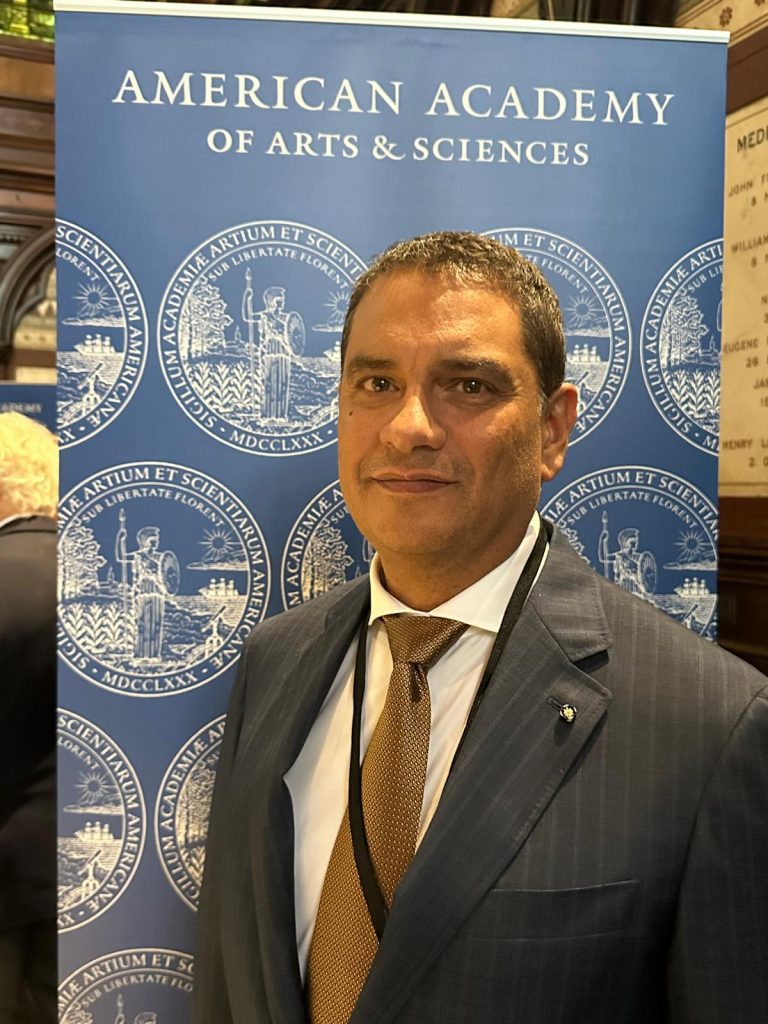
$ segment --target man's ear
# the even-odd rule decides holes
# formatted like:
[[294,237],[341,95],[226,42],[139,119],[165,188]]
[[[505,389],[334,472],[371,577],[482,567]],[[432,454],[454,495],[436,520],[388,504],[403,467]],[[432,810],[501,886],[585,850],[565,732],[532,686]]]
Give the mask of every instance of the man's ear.
[[559,473],[564,463],[569,436],[576,420],[578,399],[578,389],[572,384],[563,382],[545,401],[542,413],[541,428],[542,445],[541,450],[541,482],[549,482]]

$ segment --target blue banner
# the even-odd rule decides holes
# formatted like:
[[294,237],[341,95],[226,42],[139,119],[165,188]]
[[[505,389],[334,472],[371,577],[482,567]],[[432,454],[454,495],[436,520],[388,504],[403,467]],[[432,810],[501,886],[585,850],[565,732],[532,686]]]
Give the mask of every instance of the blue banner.
[[367,570],[373,552],[353,526],[338,487],[335,442],[341,327],[352,283],[374,255],[395,239],[446,228],[482,231],[518,248],[547,274],[561,299],[567,332],[568,377],[580,387],[580,414],[565,469],[543,496],[542,507],[595,569],[707,637],[715,633],[718,362],[720,321],[725,36],[476,19],[410,18],[222,8],[61,2],[57,21],[59,430],[62,447],[60,676],[60,899],[62,1013],[67,1024],[188,1019],[193,969],[191,954],[209,805],[235,663],[253,625]]
[[5,382],[0,382],[0,413],[15,412],[25,415],[42,423],[52,432],[56,432],[57,410],[57,393],[55,384],[44,384]]

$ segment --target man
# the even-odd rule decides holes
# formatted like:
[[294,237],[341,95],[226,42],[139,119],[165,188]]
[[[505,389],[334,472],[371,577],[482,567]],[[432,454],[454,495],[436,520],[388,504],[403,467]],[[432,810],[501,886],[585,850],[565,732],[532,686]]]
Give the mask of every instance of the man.
[[58,477],[56,439],[44,426],[16,412],[0,414],[0,725],[3,737],[0,746],[0,1024],[53,1024],[56,1018],[56,821],[55,817],[56,511]]
[[397,244],[361,277],[351,298],[344,331],[339,413],[339,473],[346,502],[361,531],[377,550],[370,574],[259,626],[247,643],[231,705],[212,809],[196,963],[195,1024],[390,1024],[513,1022],[520,1024],[764,1024],[768,1019],[768,693],[766,679],[593,572],[535,513],[541,484],[558,474],[575,416],[576,390],[564,382],[563,328],[554,295],[538,271],[510,249],[469,233],[440,233]]

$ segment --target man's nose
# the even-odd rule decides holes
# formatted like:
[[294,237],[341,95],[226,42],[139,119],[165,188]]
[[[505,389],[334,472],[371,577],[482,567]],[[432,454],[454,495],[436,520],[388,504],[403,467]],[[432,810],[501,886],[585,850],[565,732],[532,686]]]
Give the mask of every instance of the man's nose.
[[404,395],[395,412],[382,429],[381,434],[382,442],[390,445],[399,451],[407,453],[418,447],[427,447],[433,449],[440,449],[445,442],[445,431],[436,418],[423,391]]

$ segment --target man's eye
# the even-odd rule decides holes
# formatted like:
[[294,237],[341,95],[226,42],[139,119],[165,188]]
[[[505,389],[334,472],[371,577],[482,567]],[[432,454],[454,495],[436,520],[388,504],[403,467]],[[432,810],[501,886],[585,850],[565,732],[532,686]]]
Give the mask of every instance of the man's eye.
[[467,378],[457,382],[460,389],[464,394],[473,395],[481,395],[487,388],[483,381],[473,378]]
[[372,392],[379,393],[387,391],[391,387],[390,383],[386,378],[380,377],[373,377],[366,379],[363,383],[363,389]]

